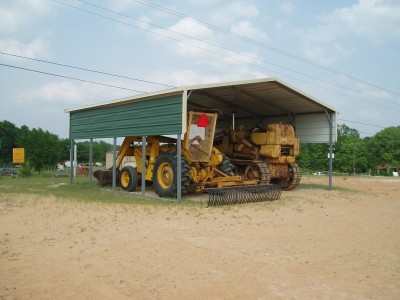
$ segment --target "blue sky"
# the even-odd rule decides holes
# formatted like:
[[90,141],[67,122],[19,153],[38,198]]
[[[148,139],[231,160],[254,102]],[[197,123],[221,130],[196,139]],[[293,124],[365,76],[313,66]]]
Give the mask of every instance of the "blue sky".
[[[245,1],[219,0],[152,1],[136,0],[104,1],[84,0],[0,0],[0,52],[86,68],[173,86],[178,86],[269,77],[276,77],[313,96],[339,111],[338,122],[359,130],[362,137],[370,136],[387,126],[400,126],[400,0],[308,1],[249,0]],[[165,89],[165,86],[78,70],[0,54],[0,120],[7,120],[19,126],[26,125],[31,128],[41,128],[64,138],[68,137],[69,116],[63,110],[138,94],[134,90],[148,92]],[[132,90],[119,89],[2,66],[5,65],[50,73],[127,88]]]

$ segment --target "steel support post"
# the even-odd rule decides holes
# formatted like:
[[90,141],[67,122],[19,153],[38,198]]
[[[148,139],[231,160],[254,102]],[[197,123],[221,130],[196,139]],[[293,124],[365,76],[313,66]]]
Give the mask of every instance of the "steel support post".
[[112,176],[112,190],[115,191],[116,191],[116,142],[117,138],[115,136],[113,139],[113,159]]
[[78,144],[74,143],[74,153],[73,168],[73,174],[75,178],[77,174],[77,169],[78,165],[77,160],[77,145]]
[[146,136],[142,136],[142,170],[141,187],[141,193],[144,197],[145,193],[145,188],[146,162]]
[[93,167],[93,138],[90,139],[89,157],[89,186],[91,189],[92,185],[92,181]]
[[177,201],[180,202],[181,200],[182,195],[181,190],[181,179],[182,175],[181,172],[182,168],[181,163],[181,134],[177,134]]
[[330,126],[329,127],[329,186],[328,188],[330,192],[332,188],[333,164],[333,126],[332,113],[330,113],[326,112]]
[[70,182],[71,186],[73,182],[73,169],[74,153],[74,141],[75,140],[71,139],[70,150]]

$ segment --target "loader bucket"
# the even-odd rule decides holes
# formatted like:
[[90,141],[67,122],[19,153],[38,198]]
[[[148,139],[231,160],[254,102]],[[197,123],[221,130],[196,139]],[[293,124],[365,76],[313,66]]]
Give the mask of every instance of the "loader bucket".
[[210,188],[205,190],[208,192],[209,198],[207,206],[213,206],[230,205],[248,203],[277,200],[280,198],[282,190],[280,185],[272,184],[266,185],[242,186],[227,187],[221,188]]
[[[100,186],[103,186],[112,185],[112,170],[96,170],[93,174],[93,176],[97,179]],[[119,184],[119,170],[116,170],[116,182],[118,186]]]

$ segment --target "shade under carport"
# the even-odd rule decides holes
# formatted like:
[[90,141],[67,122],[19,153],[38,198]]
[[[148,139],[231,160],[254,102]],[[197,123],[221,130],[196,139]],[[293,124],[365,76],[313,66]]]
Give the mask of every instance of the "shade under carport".
[[329,132],[330,124],[327,120],[327,115],[331,116],[334,125],[333,136],[333,140],[336,141],[336,111],[332,108],[324,104],[311,96],[299,91],[295,88],[274,78],[266,79],[253,80],[236,82],[185,87],[190,93],[188,100],[188,106],[211,109],[216,108],[222,111],[226,118],[220,120],[220,127],[229,127],[229,124],[223,124],[223,120],[229,120],[234,112],[237,122],[244,123],[248,128],[261,127],[265,127],[267,123],[292,123],[296,128],[296,133],[299,137],[301,142],[306,143],[329,143]]

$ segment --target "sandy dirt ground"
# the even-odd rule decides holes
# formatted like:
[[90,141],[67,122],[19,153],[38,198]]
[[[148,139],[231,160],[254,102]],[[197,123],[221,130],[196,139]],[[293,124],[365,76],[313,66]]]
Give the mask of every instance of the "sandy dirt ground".
[[[306,299],[400,299],[400,180],[389,178],[334,178],[334,185],[353,189],[329,191],[317,188],[300,188],[296,191],[284,192],[279,201],[216,208],[171,206],[86,203],[36,196],[0,194],[0,299]],[[327,176],[304,177],[303,183],[327,183]]]

